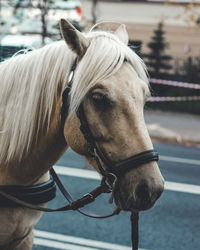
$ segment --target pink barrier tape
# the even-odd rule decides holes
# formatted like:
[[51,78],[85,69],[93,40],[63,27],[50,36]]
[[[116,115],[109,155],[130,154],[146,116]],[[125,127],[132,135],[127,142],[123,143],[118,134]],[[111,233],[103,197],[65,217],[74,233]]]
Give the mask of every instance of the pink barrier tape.
[[182,101],[198,101],[200,100],[200,96],[180,96],[178,97],[149,97],[147,100],[147,102],[167,102]]
[[196,84],[192,83],[182,82],[167,80],[158,79],[150,78],[149,80],[151,83],[158,84],[173,86],[178,87],[188,88],[195,89],[200,89],[200,84]]

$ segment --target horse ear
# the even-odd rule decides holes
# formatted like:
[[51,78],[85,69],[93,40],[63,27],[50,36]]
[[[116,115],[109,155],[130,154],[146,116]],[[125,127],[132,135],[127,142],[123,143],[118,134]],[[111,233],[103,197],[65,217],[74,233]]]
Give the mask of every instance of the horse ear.
[[64,19],[61,19],[60,22],[60,29],[63,37],[68,46],[76,53],[79,58],[82,58],[90,44],[89,40],[80,32],[70,23]]
[[128,41],[129,41],[128,35],[125,24],[121,24],[114,33],[119,39],[120,40],[127,45],[128,45]]

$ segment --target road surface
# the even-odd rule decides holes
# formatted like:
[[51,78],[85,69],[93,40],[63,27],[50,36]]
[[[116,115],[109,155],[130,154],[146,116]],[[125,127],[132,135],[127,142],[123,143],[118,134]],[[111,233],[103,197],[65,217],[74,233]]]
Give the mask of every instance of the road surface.
[[[200,183],[199,179],[200,173],[200,156],[198,148],[188,148],[181,146],[175,146],[164,144],[156,144],[155,147],[161,155],[159,165],[166,181],[166,189],[154,208],[148,211],[140,213],[140,249],[151,250],[188,250],[199,249],[200,243],[200,223],[199,219],[200,213]],[[61,212],[63,213],[44,214],[36,228],[35,241],[33,250],[53,250],[58,249],[73,250],[100,250],[104,249],[121,250],[129,250],[131,245],[130,236],[130,228],[129,213],[122,212],[120,215],[106,220],[101,220],[86,218],[76,212]],[[99,184],[99,178],[95,171],[88,170],[84,169],[85,161],[80,157],[69,151],[60,160],[56,165],[65,166],[57,169],[63,182],[76,199],[89,191]],[[88,207],[87,211],[105,214],[111,210],[108,202],[108,196],[104,196]],[[51,207],[58,207],[65,203],[59,192],[57,198],[48,205]]]

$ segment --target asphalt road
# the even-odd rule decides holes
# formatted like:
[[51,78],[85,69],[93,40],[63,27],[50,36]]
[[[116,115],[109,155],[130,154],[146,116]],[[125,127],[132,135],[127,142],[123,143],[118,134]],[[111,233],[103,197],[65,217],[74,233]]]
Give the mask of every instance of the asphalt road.
[[[159,165],[166,181],[166,189],[162,196],[156,204],[153,209],[140,213],[140,240],[139,245],[140,249],[157,250],[195,250],[200,249],[200,183],[199,179],[200,173],[200,156],[198,148],[192,148],[162,144],[156,144],[155,148],[160,152],[161,158]],[[104,220],[91,219],[83,216],[75,212],[61,212],[63,213],[44,214],[36,228],[35,241],[33,250],[50,250],[54,249],[77,250],[95,250],[99,249],[126,250],[130,249],[130,228],[129,213],[122,212],[119,216]],[[60,160],[57,165],[66,166],[64,171],[60,176],[63,182],[76,199],[91,190],[99,183],[98,177],[90,171],[84,170],[85,162],[82,158],[69,151]],[[107,202],[109,196],[104,196],[95,203],[86,208],[89,211],[104,214],[112,210]],[[56,207],[65,204],[59,192],[57,198],[48,205],[51,207]],[[74,174],[67,167],[71,167],[78,171],[80,170],[79,177],[69,176]],[[89,173],[88,178],[83,178],[83,173]]]

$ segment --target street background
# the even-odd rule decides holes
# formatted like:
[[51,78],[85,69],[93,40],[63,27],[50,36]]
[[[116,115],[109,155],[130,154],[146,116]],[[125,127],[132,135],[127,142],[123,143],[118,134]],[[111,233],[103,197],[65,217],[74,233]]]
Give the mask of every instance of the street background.
[[[192,7],[187,9],[184,5],[178,4],[180,5],[157,3],[149,3],[142,1],[123,1],[103,1],[99,0],[96,8],[97,22],[106,21],[125,23],[128,31],[130,40],[140,40],[144,43],[142,48],[144,52],[148,52],[147,44],[149,41],[153,31],[160,21],[164,22],[166,34],[166,39],[170,42],[170,46],[166,49],[169,53],[178,57],[196,56],[200,55],[200,30],[198,26],[194,25],[194,21],[190,18],[194,11],[196,15],[200,16],[200,6],[196,6],[192,12]],[[91,10],[93,1],[89,0],[82,0],[83,6],[83,12],[87,22],[92,20]],[[184,51],[188,45],[190,47],[190,51]]]

